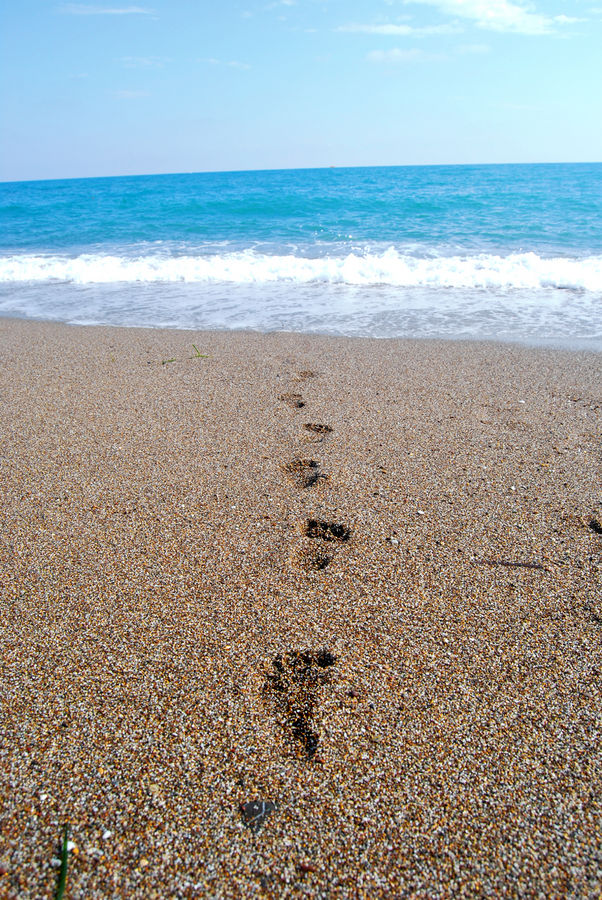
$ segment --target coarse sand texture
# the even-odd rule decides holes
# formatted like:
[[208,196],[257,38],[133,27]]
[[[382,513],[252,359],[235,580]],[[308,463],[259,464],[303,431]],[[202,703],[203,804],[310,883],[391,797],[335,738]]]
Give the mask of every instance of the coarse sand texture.
[[1,503],[0,558],[0,898],[30,900],[56,897],[65,825],[70,827],[65,899],[114,898],[599,898],[602,887],[602,355],[496,344],[358,340],[287,334],[223,333],[76,327],[0,319]]

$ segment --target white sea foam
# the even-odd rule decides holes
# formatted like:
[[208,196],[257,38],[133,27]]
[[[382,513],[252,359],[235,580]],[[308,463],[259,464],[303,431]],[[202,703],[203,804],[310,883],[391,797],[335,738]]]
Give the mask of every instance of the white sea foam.
[[75,257],[52,255],[17,255],[0,258],[0,282],[69,283],[79,285],[122,283],[166,283],[259,285],[278,282],[293,284],[328,283],[364,286],[385,285],[396,287],[487,289],[496,291],[517,289],[524,290],[557,288],[602,293],[602,255],[580,258],[542,257],[532,252],[511,254],[504,256],[491,254],[419,257],[404,254],[392,247],[383,252],[350,253],[344,256],[324,256],[313,258],[290,255],[267,255],[250,250],[214,255],[158,255],[130,256],[85,254]]

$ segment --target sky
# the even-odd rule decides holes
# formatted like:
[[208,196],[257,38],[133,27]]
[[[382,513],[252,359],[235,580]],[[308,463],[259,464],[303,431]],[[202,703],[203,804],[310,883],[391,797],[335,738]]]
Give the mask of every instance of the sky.
[[246,0],[96,0],[82,3],[57,0],[5,0],[0,15],[0,181],[154,173],[343,166],[579,161],[602,161],[602,0]]

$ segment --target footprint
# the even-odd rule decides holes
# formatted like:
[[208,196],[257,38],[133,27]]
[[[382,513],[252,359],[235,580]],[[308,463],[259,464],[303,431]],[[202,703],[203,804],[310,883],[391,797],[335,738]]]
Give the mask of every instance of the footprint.
[[302,427],[306,430],[320,435],[331,433],[333,430],[331,426],[325,424],[311,423],[305,423]]
[[[342,523],[332,522],[310,518],[301,527],[303,535],[307,538],[312,539],[296,551],[292,559],[302,569],[309,573],[323,570],[329,565],[335,556],[337,544],[347,543],[351,536],[351,529]],[[315,544],[316,539],[330,545],[327,549]]]
[[349,527],[341,523],[331,522],[311,518],[308,519],[303,528],[303,532],[307,537],[340,543],[347,542],[351,536],[351,531]]
[[314,757],[319,744],[320,737],[315,724],[315,714],[319,699],[320,688],[329,683],[331,676],[329,669],[336,664],[336,658],[329,650],[306,651],[289,651],[274,657],[265,684],[265,691],[274,701],[288,741],[296,751],[301,753],[307,760]]
[[311,547],[302,547],[295,552],[291,560],[297,564],[300,568],[308,572],[316,572],[324,570],[330,563],[333,558],[333,554]]
[[284,402],[292,408],[301,408],[305,406],[305,402],[300,394],[296,393],[286,393],[280,395],[279,399]]
[[299,488],[307,488],[319,482],[328,480],[328,476],[320,471],[318,463],[311,459],[305,459],[297,458],[284,465],[284,469],[288,475]]

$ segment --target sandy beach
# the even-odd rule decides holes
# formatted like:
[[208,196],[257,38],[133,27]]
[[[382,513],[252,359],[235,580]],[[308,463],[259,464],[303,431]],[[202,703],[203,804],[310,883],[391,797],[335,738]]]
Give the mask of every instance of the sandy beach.
[[0,319],[2,448],[0,452],[1,564],[0,897],[54,898],[59,878],[61,837],[70,825],[67,898],[352,898],[599,897],[602,886],[602,355],[499,344],[326,338],[295,334],[230,333],[79,327]]

